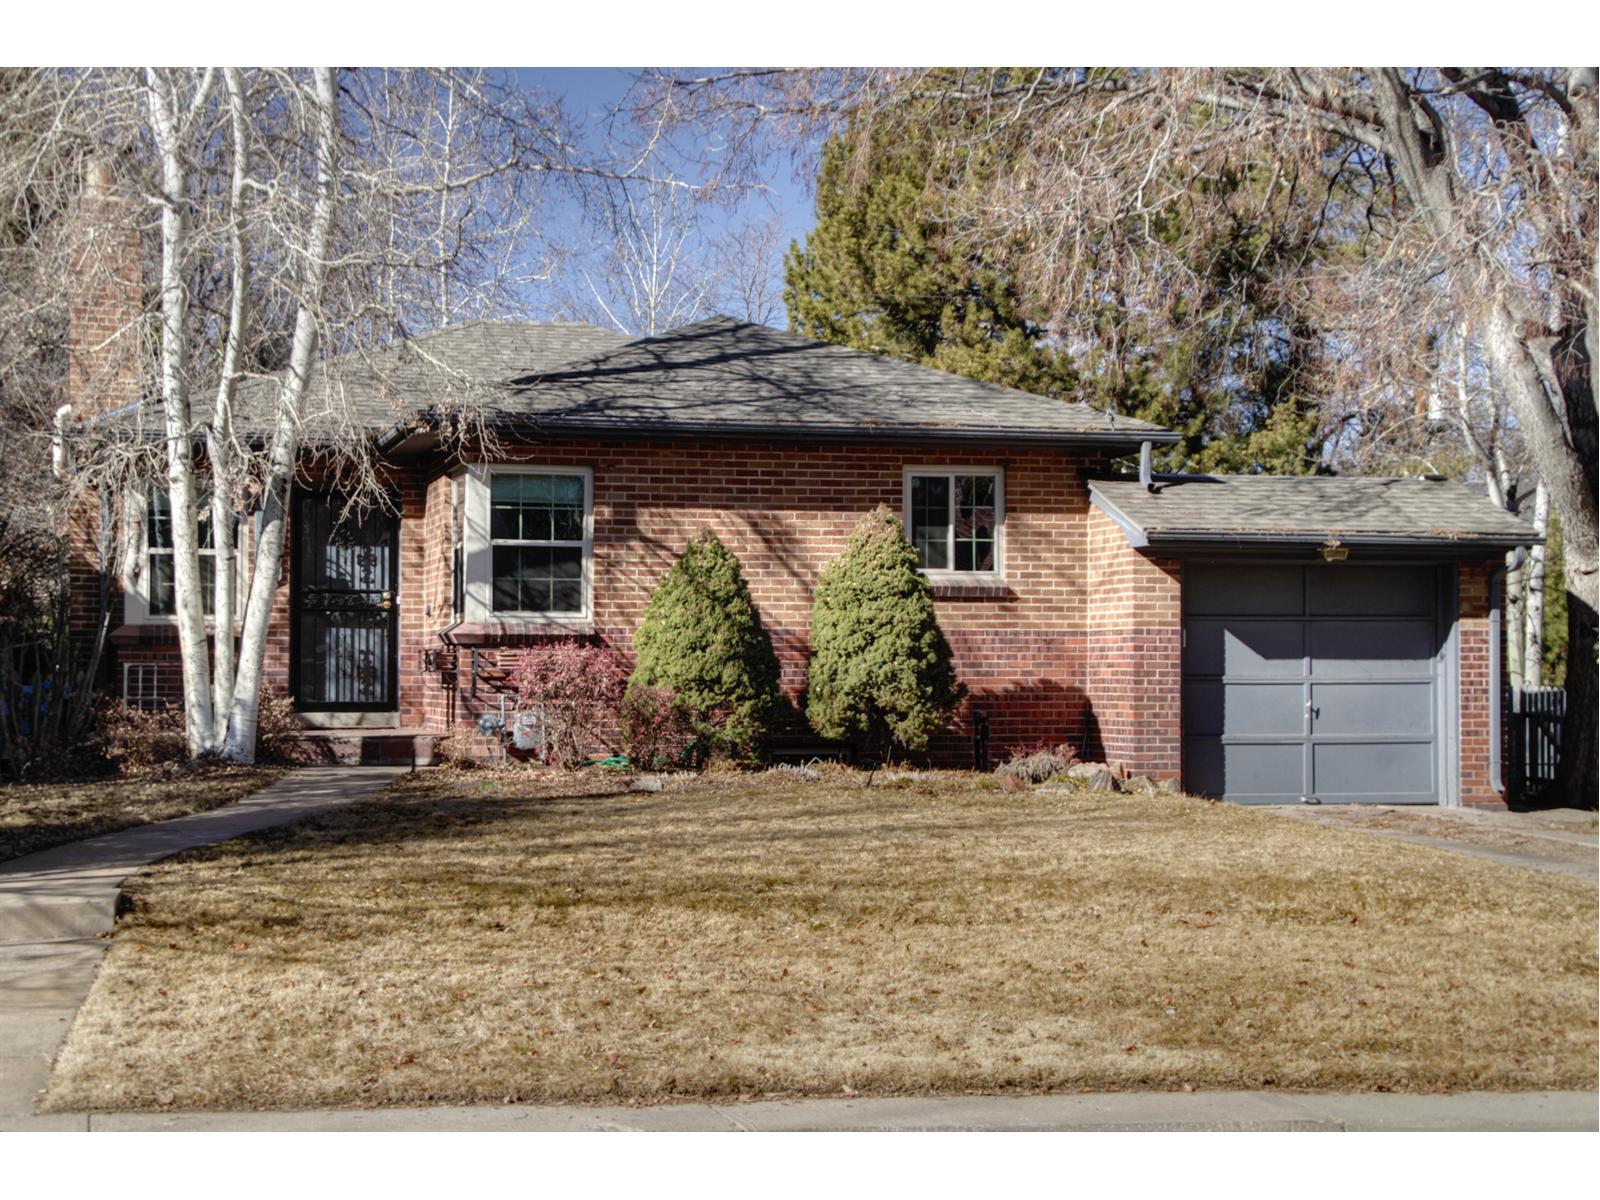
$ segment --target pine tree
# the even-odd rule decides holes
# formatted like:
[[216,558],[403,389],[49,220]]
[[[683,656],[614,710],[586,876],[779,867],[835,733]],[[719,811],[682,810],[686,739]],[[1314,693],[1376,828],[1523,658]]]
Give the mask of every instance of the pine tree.
[[[1160,189],[1179,195],[1152,219],[1155,235],[1186,256],[1188,271],[1204,285],[1197,297],[1159,314],[1124,301],[1115,271],[1106,271],[1098,301],[1085,304],[1074,327],[1074,354],[1030,315],[1034,309],[994,245],[988,255],[974,250],[932,206],[951,154],[972,188],[1008,169],[1004,135],[977,139],[970,130],[940,126],[951,110],[929,104],[927,121],[898,123],[892,135],[850,128],[824,145],[817,188],[815,227],[786,257],[785,294],[791,328],[805,335],[1040,394],[1086,402],[1176,430],[1183,441],[1159,451],[1162,469],[1303,474],[1321,469],[1319,415],[1301,382],[1323,343],[1274,290],[1274,278],[1284,262],[1299,262],[1318,253],[1284,217],[1282,182],[1264,171],[1242,168],[1190,186],[1234,197],[1235,218],[1196,237],[1182,197],[1183,181],[1164,180]],[[995,83],[1015,82],[1016,70],[991,71]]]
[[893,745],[922,750],[965,693],[955,678],[949,646],[937,622],[932,593],[899,521],[887,506],[881,506],[858,522],[842,554],[825,567],[814,592],[811,637],[813,651],[808,684],[807,717],[821,736],[837,739],[863,739],[874,758],[886,754]]
[[637,665],[629,681],[630,691],[643,687],[669,689],[714,748],[739,760],[753,757],[780,709],[779,666],[772,644],[751,596],[738,559],[709,529],[689,542],[680,558],[661,580],[647,604],[634,639]]
[[845,138],[834,138],[824,147],[816,203],[816,224],[802,245],[793,242],[786,258],[785,295],[792,330],[815,338],[1045,395],[1071,395],[1076,382],[1069,355],[1046,344],[1046,331],[1028,320],[1009,278],[976,256],[954,253],[945,230],[925,209],[930,143],[872,147],[868,176],[858,182],[850,179],[856,148]]

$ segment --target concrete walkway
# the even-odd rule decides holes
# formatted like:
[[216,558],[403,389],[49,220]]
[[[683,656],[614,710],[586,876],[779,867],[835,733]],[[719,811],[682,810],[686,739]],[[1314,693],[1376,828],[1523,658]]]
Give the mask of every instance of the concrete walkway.
[[795,1131],[1595,1131],[1598,1123],[1595,1093],[1478,1093],[1426,1095],[1247,1092],[1143,1093],[1048,1096],[798,1100],[717,1105],[695,1104],[607,1108],[502,1106],[290,1112],[111,1114],[51,1118],[57,1127],[86,1131],[664,1131],[766,1132]]
[[84,1128],[84,1118],[34,1117],[35,1098],[48,1078],[49,1066],[77,1010],[87,996],[113,924],[122,881],[150,863],[194,847],[292,821],[370,796],[400,772],[397,768],[334,767],[300,770],[238,802],[202,813],[116,832],[0,863],[0,1128]]

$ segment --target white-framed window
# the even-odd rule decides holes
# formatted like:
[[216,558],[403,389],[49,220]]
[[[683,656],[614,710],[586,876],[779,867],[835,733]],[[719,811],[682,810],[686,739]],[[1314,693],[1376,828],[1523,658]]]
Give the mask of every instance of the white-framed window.
[[586,621],[592,614],[592,472],[588,468],[478,465],[467,471],[465,562],[466,611],[468,620],[533,619],[554,623]]
[[916,549],[922,570],[931,578],[965,581],[998,580],[1003,575],[1004,527],[1004,476],[1001,467],[907,467],[904,476],[904,523],[908,539]]
[[[131,500],[129,512],[138,521],[139,531],[126,582],[125,620],[133,624],[176,621],[174,554],[170,499],[165,489],[157,486]],[[215,616],[216,545],[209,496],[202,493],[198,502],[198,554],[202,592],[202,611],[208,622]],[[235,520],[232,525],[240,598],[243,589],[243,522]]]

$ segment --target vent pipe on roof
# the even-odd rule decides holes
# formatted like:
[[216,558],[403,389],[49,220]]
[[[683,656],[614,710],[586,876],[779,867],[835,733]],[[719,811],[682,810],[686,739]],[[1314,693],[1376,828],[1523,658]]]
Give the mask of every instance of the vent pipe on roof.
[[1153,467],[1152,463],[1153,445],[1151,441],[1145,440],[1140,447],[1139,472],[1139,480],[1146,490],[1152,492],[1156,490],[1153,480]]

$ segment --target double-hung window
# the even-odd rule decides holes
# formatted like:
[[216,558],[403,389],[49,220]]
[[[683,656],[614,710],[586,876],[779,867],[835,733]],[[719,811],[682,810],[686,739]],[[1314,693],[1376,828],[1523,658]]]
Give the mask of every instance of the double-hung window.
[[588,611],[587,570],[590,477],[587,473],[515,469],[488,472],[488,526],[491,575],[489,590],[490,610],[494,615],[580,616]]
[[[154,617],[170,617],[176,615],[174,556],[170,499],[165,489],[156,488],[148,495],[145,528],[145,593],[147,615]],[[199,560],[202,610],[207,617],[215,616],[216,544],[209,498],[201,495],[198,514]]]
[[1001,576],[1003,501],[1003,474],[998,468],[916,468],[906,471],[905,498],[907,536],[916,549],[922,569],[930,575],[974,579]]

